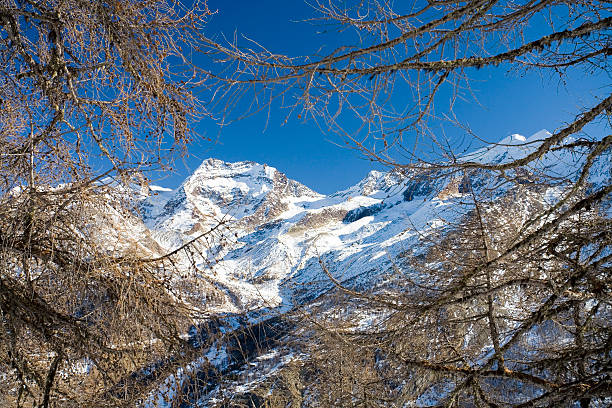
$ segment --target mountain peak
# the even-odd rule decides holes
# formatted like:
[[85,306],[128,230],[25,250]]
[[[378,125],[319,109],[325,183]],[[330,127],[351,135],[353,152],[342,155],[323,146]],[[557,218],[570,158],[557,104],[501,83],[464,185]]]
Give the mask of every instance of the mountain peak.
[[502,139],[498,144],[505,145],[510,145],[524,143],[527,139],[526,137],[517,133],[515,133]]
[[[288,203],[297,199],[310,200],[321,196],[295,180],[287,179],[287,176],[273,167],[251,161],[227,162],[213,158],[208,158],[175,190],[162,196],[151,197],[141,205],[151,228],[159,230],[175,230],[188,235],[197,232],[214,224],[216,220],[230,218],[236,220],[242,220],[252,228],[264,223],[279,215],[288,208]],[[176,245],[178,241],[167,241],[169,246]]]
[[528,138],[520,134],[516,133],[510,135],[506,137],[499,141],[496,145],[517,145],[539,141],[540,141],[552,135],[547,129],[543,129],[528,137]]
[[242,176],[261,176],[269,178],[273,178],[275,173],[277,173],[276,169],[265,164],[261,164],[251,161],[226,162],[215,158],[208,158],[196,169],[192,176],[192,177],[197,175],[199,177],[203,175],[207,178],[220,178]]
[[552,134],[552,133],[545,129],[541,129],[541,130],[535,133],[528,138],[528,141],[531,142],[537,141],[541,141],[553,135]]

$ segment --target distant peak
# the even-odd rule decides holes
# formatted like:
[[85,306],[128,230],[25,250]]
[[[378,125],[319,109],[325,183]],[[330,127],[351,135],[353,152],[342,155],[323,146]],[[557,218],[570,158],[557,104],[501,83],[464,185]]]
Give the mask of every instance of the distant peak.
[[249,161],[227,162],[214,158],[209,158],[204,160],[200,166],[195,170],[194,175],[204,175],[210,177],[231,177],[239,174],[264,175],[268,177],[273,177],[276,169],[267,165]]
[[497,143],[499,145],[518,145],[528,143],[532,143],[537,141],[541,141],[551,136],[553,134],[546,129],[542,129],[529,137],[528,138],[520,134],[516,133],[506,137]]
[[217,166],[224,165],[225,163],[224,161],[214,158],[211,157],[203,161],[204,166],[205,165],[212,166]]
[[530,142],[539,140],[543,140],[553,135],[552,134],[552,133],[545,129],[543,129],[530,136],[528,139]]
[[515,133],[500,140],[497,144],[502,145],[512,145],[525,143],[527,139],[525,136]]
[[371,170],[367,175],[365,179],[365,180],[372,179],[378,179],[385,175],[386,173],[376,170]]
[[248,161],[228,162],[218,159],[210,157],[204,160],[200,167],[213,168],[249,167],[260,165],[252,161]]

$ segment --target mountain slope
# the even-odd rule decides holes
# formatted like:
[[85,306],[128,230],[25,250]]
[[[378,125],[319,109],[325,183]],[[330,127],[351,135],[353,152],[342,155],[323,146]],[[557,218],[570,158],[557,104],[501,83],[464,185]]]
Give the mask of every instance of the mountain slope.
[[[269,361],[252,351],[239,357],[229,352],[232,336],[224,344],[219,339],[192,368],[199,375],[200,367],[214,367],[220,373],[237,369],[247,361],[259,367],[256,376],[272,375],[278,367],[299,358],[290,350],[283,353],[280,338],[294,329],[280,325],[275,316],[300,308],[316,308],[331,312],[336,306],[333,300],[321,297],[338,283],[351,288],[366,289],[390,287],[405,278],[417,279],[406,260],[419,259],[474,208],[474,200],[487,200],[499,214],[497,219],[525,218],[534,212],[549,208],[559,200],[570,182],[576,180],[584,159],[579,153],[557,153],[553,151],[527,167],[504,172],[494,177],[478,169],[461,172],[450,172],[443,167],[417,172],[411,171],[371,172],[357,185],[328,196],[318,194],[270,167],[250,162],[228,163],[209,159],[174,192],[153,186],[154,194],[140,202],[144,223],[150,228],[149,235],[166,251],[173,251],[224,221],[232,235],[230,239],[192,243],[203,255],[197,265],[205,279],[222,293],[223,300],[212,302],[203,295],[201,309],[227,316],[218,329],[250,344],[266,344],[259,352],[273,348],[270,353],[278,356]],[[461,157],[459,161],[484,163],[503,163],[520,158],[536,150],[541,140],[551,134],[541,131],[528,138],[513,134],[492,147],[484,148]],[[218,385],[223,376],[217,373],[200,403],[205,407],[223,389],[249,390],[252,386],[240,381]],[[593,186],[610,180],[609,156],[595,163],[588,180]],[[364,310],[355,309],[359,326],[366,328],[379,318]],[[261,330],[276,333],[269,339]],[[246,319],[232,317],[246,312]],[[543,176],[547,177],[547,184],[538,183]],[[247,333],[259,333],[252,339]]]

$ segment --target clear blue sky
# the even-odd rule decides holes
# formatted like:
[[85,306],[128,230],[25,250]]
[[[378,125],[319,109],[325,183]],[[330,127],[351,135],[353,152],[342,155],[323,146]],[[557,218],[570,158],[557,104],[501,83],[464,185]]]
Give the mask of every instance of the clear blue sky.
[[[338,146],[341,141],[332,134],[325,134],[313,123],[294,119],[283,126],[284,112],[273,108],[269,122],[264,112],[226,127],[220,132],[211,122],[203,121],[198,127],[199,133],[215,139],[219,136],[218,143],[198,142],[191,146],[190,157],[178,165],[176,174],[153,182],[170,187],[175,187],[206,158],[213,157],[228,161],[250,160],[274,166],[292,178],[321,193],[331,193],[356,183],[372,169],[382,169],[362,157],[359,152]],[[534,71],[526,73],[507,72],[508,66],[495,69],[484,69],[474,72],[473,90],[481,105],[471,101],[457,106],[455,110],[477,134],[491,141],[496,141],[512,133],[520,133],[528,136],[544,128],[553,131],[574,118],[580,107],[592,105],[595,95],[605,95],[610,92],[610,77],[594,77],[582,71],[573,72],[561,82],[560,78]],[[329,44],[336,40],[338,35],[331,27],[324,27],[296,21],[312,17],[312,9],[301,0],[263,0],[255,1],[235,0],[231,1],[209,0],[209,8],[219,10],[207,26],[208,34],[223,33],[231,38],[235,31],[256,40],[274,52],[296,55],[312,53],[322,44]]]

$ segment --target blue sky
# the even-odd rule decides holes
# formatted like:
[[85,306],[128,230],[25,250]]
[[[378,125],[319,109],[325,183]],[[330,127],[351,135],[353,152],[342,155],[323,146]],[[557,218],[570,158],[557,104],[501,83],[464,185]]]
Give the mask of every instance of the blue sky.
[[[342,141],[332,134],[323,132],[314,123],[294,118],[284,125],[285,112],[273,107],[269,121],[265,112],[227,126],[221,131],[209,121],[203,121],[197,128],[199,133],[218,142],[197,141],[190,147],[190,157],[178,164],[176,173],[153,182],[170,187],[175,187],[206,158],[213,157],[228,161],[250,160],[274,166],[292,178],[322,193],[331,193],[354,184],[364,177],[369,170],[382,168],[364,158],[359,152],[339,146]],[[455,112],[479,135],[493,143],[512,133],[520,133],[528,136],[544,128],[553,131],[574,118],[581,107],[592,105],[597,95],[607,95],[610,91],[610,78],[592,75],[583,71],[572,71],[565,78],[553,77],[550,72],[508,72],[508,66],[473,71],[472,89],[480,104],[470,100],[456,106]],[[207,27],[207,35],[211,36],[222,33],[230,38],[236,32],[256,40],[274,52],[296,55],[312,53],[322,44],[333,44],[340,35],[331,27],[319,26],[297,21],[312,17],[312,10],[302,0],[287,0],[233,1],[209,0],[209,8],[219,10]],[[592,130],[598,132],[604,130],[600,127]]]

